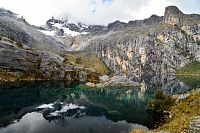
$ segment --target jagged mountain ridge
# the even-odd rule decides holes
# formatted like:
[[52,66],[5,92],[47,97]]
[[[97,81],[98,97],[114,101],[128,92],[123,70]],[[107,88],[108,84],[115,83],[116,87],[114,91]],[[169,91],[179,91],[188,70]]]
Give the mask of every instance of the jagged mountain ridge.
[[[63,63],[64,58],[60,56],[64,53],[62,52],[70,51],[83,52],[95,54],[113,71],[115,75],[124,75],[130,78],[135,79],[147,77],[158,76],[162,77],[163,75],[174,74],[178,68],[194,60],[200,61],[200,15],[195,14],[189,15],[183,13],[176,7],[170,6],[166,8],[164,16],[158,17],[160,16],[153,15],[148,19],[132,21],[126,23],[118,21],[108,24],[108,26],[100,26],[96,25],[90,26],[84,25],[80,23],[76,25],[67,21],[66,22],[59,20],[53,18],[47,21],[47,25],[44,27],[36,27],[29,24],[22,18],[20,18],[13,13],[9,11],[2,10],[0,14],[0,35],[4,37],[9,38],[14,41],[10,44],[4,40],[0,42],[3,46],[1,47],[2,51],[6,49],[9,54],[10,47],[6,45],[11,45],[15,46],[13,50],[19,53],[14,57],[6,55],[7,61],[4,60],[5,54],[1,54],[0,58],[4,63],[0,64],[0,68],[5,68],[14,71],[18,71],[18,69],[15,69],[15,65],[23,65],[31,62],[27,61],[20,61],[13,63],[9,63],[12,61],[18,60],[23,52],[19,52],[18,49],[28,52],[32,52],[25,47],[29,49],[33,48],[37,50],[36,53],[40,59],[44,58],[42,67],[40,63],[41,70],[46,70],[49,76],[55,71],[62,71],[61,77],[67,77],[62,74],[69,70],[72,71],[76,70],[82,73],[82,68],[77,67],[72,64],[69,66]],[[41,30],[57,31],[57,36],[48,36],[42,33]],[[62,28],[67,28],[71,32],[75,32],[78,34],[74,36],[68,35],[64,35]],[[42,50],[44,54],[45,52],[50,51],[55,53],[42,56],[43,54],[38,54]],[[22,49],[16,46],[17,42],[21,42],[23,45]],[[20,71],[27,71],[26,67]],[[50,62],[51,66],[47,66]],[[73,78],[69,76],[67,79]],[[82,35],[81,33],[87,33]]]
[[23,17],[18,17],[20,16],[8,10],[2,9],[0,9],[0,35],[11,39],[18,42],[25,44],[30,47],[33,48],[44,50],[47,50],[55,52],[59,52],[64,51],[66,50],[66,46],[62,44],[59,40],[50,36],[48,36],[38,31],[36,27],[27,23]]
[[[188,18],[192,19],[199,20],[200,16],[197,14],[193,14],[187,15],[182,13],[177,7],[173,6],[169,6],[169,8],[166,8],[165,15],[163,16],[159,16],[155,15],[155,14],[146,19],[142,20],[132,20],[127,23],[117,20],[114,22],[110,23],[107,25],[89,25],[81,23],[82,22],[76,23],[71,22],[67,19],[55,19],[53,16],[51,19],[47,20],[45,27],[44,26],[38,27],[42,30],[48,30],[52,31],[54,26],[55,27],[58,29],[56,30],[62,30],[63,28],[67,28],[71,31],[77,33],[74,35],[80,35],[81,33],[94,35],[95,34],[99,35],[101,34],[105,34],[111,31],[114,31],[125,30],[132,27],[132,28],[151,27],[151,26],[160,24],[171,21],[170,24],[177,23],[179,22],[173,22],[173,17],[179,16],[180,19],[188,19]],[[68,33],[66,33],[66,34],[74,36],[72,32],[72,34]],[[172,18],[166,16],[170,14]],[[60,35],[62,36],[64,36],[64,32]],[[175,8],[173,10],[169,9],[171,8]],[[61,25],[58,27],[55,25]],[[60,34],[55,34],[59,36]]]
[[79,67],[77,64],[71,65],[73,64],[66,64],[64,58],[60,56],[67,50],[67,46],[61,42],[58,38],[55,38],[51,36],[46,35],[39,31],[37,27],[29,24],[24,18],[8,10],[0,9],[0,81],[15,80],[20,80],[41,79],[45,80],[49,79],[56,80],[62,80],[75,81],[86,82],[88,73],[96,73],[91,69]]
[[[77,24],[71,24],[67,25],[72,31],[80,32],[87,31],[88,35],[83,36],[83,35],[71,37],[67,36],[61,39],[68,46],[69,50],[74,51],[78,51],[83,50],[89,52],[93,52],[105,61],[106,65],[110,67],[110,69],[114,71],[116,75],[125,75],[129,77],[136,78],[146,77],[155,75],[160,76],[168,74],[174,74],[177,69],[182,66],[194,60],[200,61],[200,52],[199,48],[200,32],[200,15],[196,14],[185,14],[176,7],[174,6],[166,7],[164,15],[160,17],[156,15],[152,15],[150,18],[142,20],[130,21],[127,23],[116,21],[105,26],[88,26],[80,31],[81,24],[80,22],[76,28],[73,27]],[[71,29],[69,25],[73,25]],[[97,27],[99,28],[92,28]]]
[[175,6],[166,7],[165,14],[161,21],[153,26],[153,24],[148,26],[123,28],[119,30],[109,32],[105,34],[94,37],[85,45],[84,50],[88,52],[93,51],[98,55],[98,57],[103,59],[107,65],[114,71],[116,75],[125,75],[131,78],[138,78],[156,76],[162,76],[166,75],[175,74],[176,69],[190,62],[195,60],[200,61],[199,55],[200,53],[200,42],[199,44],[200,36],[200,15],[194,14],[190,15],[184,14]]
[[[54,31],[56,36],[62,36],[66,33],[66,34],[74,36],[74,35],[87,34],[92,34],[90,35],[98,34],[96,35],[108,33],[110,31],[114,31],[121,30],[125,28],[134,27],[144,27],[158,24],[162,22],[164,18],[156,15],[152,15],[150,18],[142,20],[129,21],[128,23],[122,22],[121,22],[118,20],[112,23],[109,23],[107,26],[103,25],[89,25],[81,23],[73,23],[68,20],[69,19],[63,20],[65,19],[55,19],[53,16],[51,19],[47,20],[46,25],[44,26],[39,27],[41,30]],[[56,31],[62,30],[65,28],[69,28],[67,29],[71,31],[76,33],[75,34],[71,33],[71,35],[69,32],[63,32],[63,34],[57,34]],[[59,27],[57,26],[60,25]]]

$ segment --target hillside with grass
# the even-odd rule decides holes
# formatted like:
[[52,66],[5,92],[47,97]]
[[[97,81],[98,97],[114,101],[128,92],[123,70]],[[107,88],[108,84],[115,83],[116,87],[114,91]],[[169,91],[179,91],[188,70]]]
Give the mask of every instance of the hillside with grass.
[[200,62],[194,61],[192,62],[188,64],[187,64],[176,71],[176,74],[179,75],[187,75],[200,76]]
[[107,75],[111,74],[111,71],[101,59],[97,57],[97,55],[92,53],[80,52],[67,52],[63,55],[62,55],[65,60],[64,59],[64,63],[73,65],[85,68],[91,68],[95,70],[98,74],[103,75]]

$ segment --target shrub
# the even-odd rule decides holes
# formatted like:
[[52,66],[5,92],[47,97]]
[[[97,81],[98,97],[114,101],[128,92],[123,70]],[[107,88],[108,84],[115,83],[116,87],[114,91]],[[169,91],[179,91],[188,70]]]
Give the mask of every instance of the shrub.
[[198,40],[196,41],[197,45],[200,45],[200,40]]
[[64,58],[63,63],[66,63],[70,60],[68,58]]
[[76,58],[76,59],[75,63],[78,64],[82,64],[82,59],[80,58]]
[[165,111],[169,110],[171,106],[172,106],[174,102],[172,98],[169,96],[164,94],[162,90],[157,90],[155,93],[154,98],[150,103],[150,107],[157,112],[163,113]]
[[18,42],[16,43],[17,47],[22,48],[23,48],[23,44],[20,42]]

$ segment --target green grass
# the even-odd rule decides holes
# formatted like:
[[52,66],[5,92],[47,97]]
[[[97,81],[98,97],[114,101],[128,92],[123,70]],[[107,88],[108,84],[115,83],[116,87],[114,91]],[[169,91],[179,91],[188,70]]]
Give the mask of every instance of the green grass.
[[17,42],[11,39],[0,35],[0,40],[2,40],[13,44],[17,46],[18,48],[23,49],[23,44],[20,42],[19,41]]
[[88,54],[84,52],[80,52],[78,53],[67,53],[64,55],[62,56],[65,58],[64,63],[68,64],[75,65],[85,68],[87,67],[90,68],[94,69],[98,74],[102,75],[109,74],[110,72],[110,70],[103,61],[99,58],[98,58],[96,54]]
[[15,81],[19,78],[18,77],[12,74],[6,70],[4,69],[0,69],[0,76],[1,80],[0,81]]
[[189,75],[196,76],[194,75],[199,76],[200,76],[200,62],[194,61],[188,64],[183,67],[182,67],[176,71],[176,74],[179,75]]
[[179,76],[178,74],[177,78],[182,82],[188,85],[192,88],[197,88],[199,86],[200,80],[200,76]]
[[[168,104],[168,102],[164,102],[166,100],[162,100],[165,99],[168,101],[169,97],[164,96],[162,92],[160,91],[158,91],[155,95],[154,105],[153,106],[155,110],[160,111],[160,108],[162,108],[165,110],[167,109],[171,117],[166,117],[164,123],[155,129],[150,131],[146,131],[141,129],[133,129],[129,132],[132,133],[146,133],[163,132],[177,133],[186,132],[186,133],[189,132],[189,124],[191,120],[195,117],[200,115],[200,106],[199,104],[200,92],[196,90],[193,90],[189,92],[190,95],[185,99],[182,101],[178,103],[172,104]],[[177,100],[175,99],[179,96],[177,94],[173,99],[172,101]],[[166,105],[170,105],[170,107],[166,107]],[[156,102],[156,106],[155,104]]]
[[191,92],[190,96],[180,103],[175,105],[171,107],[170,113],[172,117],[171,120],[169,117],[168,121],[157,129],[155,130],[158,131],[160,130],[165,131],[169,131],[175,133],[180,133],[184,131],[189,132],[189,122],[195,117],[200,115],[200,106],[199,104],[200,92]]

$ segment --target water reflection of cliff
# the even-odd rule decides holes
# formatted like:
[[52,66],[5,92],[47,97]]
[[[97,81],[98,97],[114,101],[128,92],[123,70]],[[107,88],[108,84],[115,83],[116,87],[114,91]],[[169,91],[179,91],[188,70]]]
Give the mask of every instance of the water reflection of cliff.
[[149,94],[149,90],[150,91],[154,92],[159,89],[163,90],[164,92],[168,94],[172,94],[183,93],[189,90],[190,88],[191,87],[187,84],[183,82],[174,76],[172,75],[163,75],[159,77],[154,76],[148,77],[142,77],[138,78],[134,77],[130,77],[133,81],[137,81],[137,82],[141,83],[141,92],[144,93],[145,93],[146,90]]
[[[116,90],[108,89],[96,90],[91,92],[87,91],[84,92],[84,99],[81,101],[84,101],[85,106],[88,107],[88,113],[91,114],[97,113],[97,112],[102,115],[105,115],[107,118],[117,122],[118,121],[125,120],[128,122],[135,123],[147,126],[147,127],[152,128],[157,120],[159,120],[158,116],[157,118],[155,112],[152,112],[148,111],[147,107],[149,95],[145,94],[144,93],[144,97],[140,97],[141,95],[140,91],[138,89],[132,88],[124,88],[122,89],[114,89]],[[101,111],[101,112],[98,111],[102,110]]]
[[[109,119],[113,121],[118,121],[125,120],[132,123],[137,123],[151,127],[158,118],[156,116],[153,112],[149,112],[147,108],[148,101],[152,98],[156,90],[161,89],[165,92],[169,94],[173,94],[180,93],[187,91],[190,87],[188,86],[196,87],[200,84],[199,80],[186,79],[186,78],[179,80],[171,76],[165,77],[155,77],[139,79],[132,79],[141,83],[140,88],[136,88],[130,87],[126,88],[122,87],[108,88],[104,89],[86,90],[81,89],[79,85],[74,85],[63,82],[29,82],[10,84],[5,87],[0,89],[0,127],[5,126],[11,123],[17,119],[21,119],[22,116],[29,112],[34,111],[35,107],[42,104],[47,103],[52,103],[56,101],[65,101],[65,103],[74,103],[80,105],[87,106],[86,114],[92,116],[105,116]],[[188,81],[185,85],[184,81]]]
[[[66,83],[58,82],[32,82],[28,83],[19,83],[11,85],[6,89],[0,90],[0,126],[5,126],[11,123],[15,120],[21,119],[26,113],[35,111],[35,108],[40,105],[46,103],[53,103],[56,101],[61,101],[66,104],[73,103],[79,105],[85,106],[86,108],[85,112],[87,116],[106,116],[107,119],[114,121],[118,121],[125,120],[132,123],[136,123],[144,125],[151,127],[153,123],[152,121],[155,121],[154,113],[148,112],[146,109],[147,100],[146,99],[147,93],[144,94],[144,98],[139,97],[140,90],[137,88],[114,88],[110,89],[88,90],[83,90],[79,88],[79,86],[74,85],[70,85]],[[44,113],[44,118],[46,118]],[[57,117],[53,118],[56,119]]]
[[5,126],[17,119],[19,119],[25,114],[30,111],[36,106],[40,104],[53,102],[60,99],[64,99],[66,95],[72,93],[72,87],[74,92],[74,86],[67,83],[59,82],[41,82],[37,81],[39,82],[23,82],[10,84],[5,87],[0,89],[0,127]]

